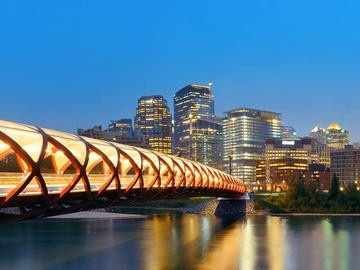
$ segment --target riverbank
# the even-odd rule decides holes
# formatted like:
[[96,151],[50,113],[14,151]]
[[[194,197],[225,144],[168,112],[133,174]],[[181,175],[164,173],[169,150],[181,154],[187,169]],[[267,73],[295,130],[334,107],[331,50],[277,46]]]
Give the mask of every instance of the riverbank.
[[110,219],[120,219],[139,218],[145,218],[146,216],[147,215],[129,214],[107,212],[102,209],[100,209],[96,211],[83,211],[66,214],[47,217],[47,219]]
[[307,194],[304,196],[291,196],[287,194],[276,196],[262,196],[254,195],[254,207],[256,212],[262,215],[266,214],[273,215],[307,215],[350,216],[360,216],[359,203],[352,198],[347,194],[343,194],[335,199],[329,199],[327,194],[318,194],[312,197]]

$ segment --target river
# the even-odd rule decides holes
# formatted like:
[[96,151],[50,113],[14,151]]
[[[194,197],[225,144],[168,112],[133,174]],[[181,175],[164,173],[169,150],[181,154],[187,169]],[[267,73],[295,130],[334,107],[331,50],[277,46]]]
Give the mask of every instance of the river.
[[213,216],[166,214],[155,214],[144,218],[121,219],[43,219],[7,224],[0,224],[0,269],[103,269],[209,269],[271,269],[275,270],[286,269],[360,269],[360,217],[334,216],[329,217],[315,216],[291,216],[287,217],[265,216],[250,216],[236,220],[219,219]]

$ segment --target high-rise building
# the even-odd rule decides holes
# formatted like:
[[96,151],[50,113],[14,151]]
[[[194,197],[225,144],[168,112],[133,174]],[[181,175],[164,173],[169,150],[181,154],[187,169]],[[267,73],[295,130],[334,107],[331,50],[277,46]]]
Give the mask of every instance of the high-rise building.
[[259,161],[264,159],[265,155],[265,140],[269,138],[279,139],[282,137],[281,118],[280,114],[272,112],[263,111],[245,108],[233,110],[225,113],[225,117],[223,119],[223,134],[224,138],[223,165],[224,170],[228,172],[230,171],[230,159],[231,161],[231,174],[247,183],[249,186],[256,183],[256,166]]
[[341,128],[338,124],[334,123],[328,127],[326,131],[327,141],[327,145],[332,148],[335,149],[342,149],[347,145],[349,144],[349,133],[348,131]]
[[211,94],[211,84],[207,86],[191,84],[176,92],[174,96],[174,155],[176,155],[219,168],[221,168],[222,127],[221,122],[214,115],[214,105],[213,98]]
[[138,101],[138,106],[136,110],[135,123],[135,133],[139,132],[146,136],[149,140],[150,148],[156,151],[168,154],[171,154],[172,145],[171,138],[171,116],[169,108],[165,99],[160,95],[155,95],[153,96],[145,96],[141,97]]
[[185,157],[200,163],[206,165],[219,169],[222,169],[222,124],[214,121],[205,120],[201,119],[191,119],[190,121],[184,123],[184,129],[189,132],[188,147],[185,147],[183,153],[182,157]]
[[349,184],[355,184],[359,190],[360,188],[360,148],[352,145],[347,145],[342,149],[338,149],[331,151],[331,175],[335,175],[339,178],[339,182],[342,188]]
[[325,129],[319,126],[315,126],[310,133],[310,137],[314,139],[318,142],[318,144],[322,145],[326,145],[327,141],[327,138]]

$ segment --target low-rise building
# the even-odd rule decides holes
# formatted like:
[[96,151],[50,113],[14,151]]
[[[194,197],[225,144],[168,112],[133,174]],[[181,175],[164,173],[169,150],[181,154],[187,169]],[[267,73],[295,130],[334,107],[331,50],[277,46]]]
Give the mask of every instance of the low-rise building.
[[95,127],[86,130],[82,129],[78,129],[77,132],[78,135],[81,136],[93,138],[98,139],[104,139],[104,134],[101,126],[93,126]]
[[308,137],[300,140],[285,140],[267,139],[265,145],[265,160],[258,162],[256,170],[256,179],[260,189],[264,189],[274,191],[281,191],[287,188],[286,181],[291,177],[302,177],[306,171],[309,171],[309,165],[318,163],[319,159],[316,153],[316,142]]
[[339,149],[331,151],[331,176],[336,175],[339,179],[340,186],[343,188],[349,184],[355,184],[359,189],[360,187],[360,147],[355,147],[352,145],[346,145],[343,149]]

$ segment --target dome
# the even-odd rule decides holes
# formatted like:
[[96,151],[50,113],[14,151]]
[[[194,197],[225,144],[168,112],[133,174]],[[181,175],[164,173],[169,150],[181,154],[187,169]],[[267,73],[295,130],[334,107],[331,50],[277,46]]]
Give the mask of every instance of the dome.
[[325,132],[325,129],[319,126],[315,126],[312,130],[311,132],[313,133],[318,132],[320,131]]
[[341,130],[342,128],[336,123],[332,123],[332,125],[331,123],[327,129],[328,130]]

